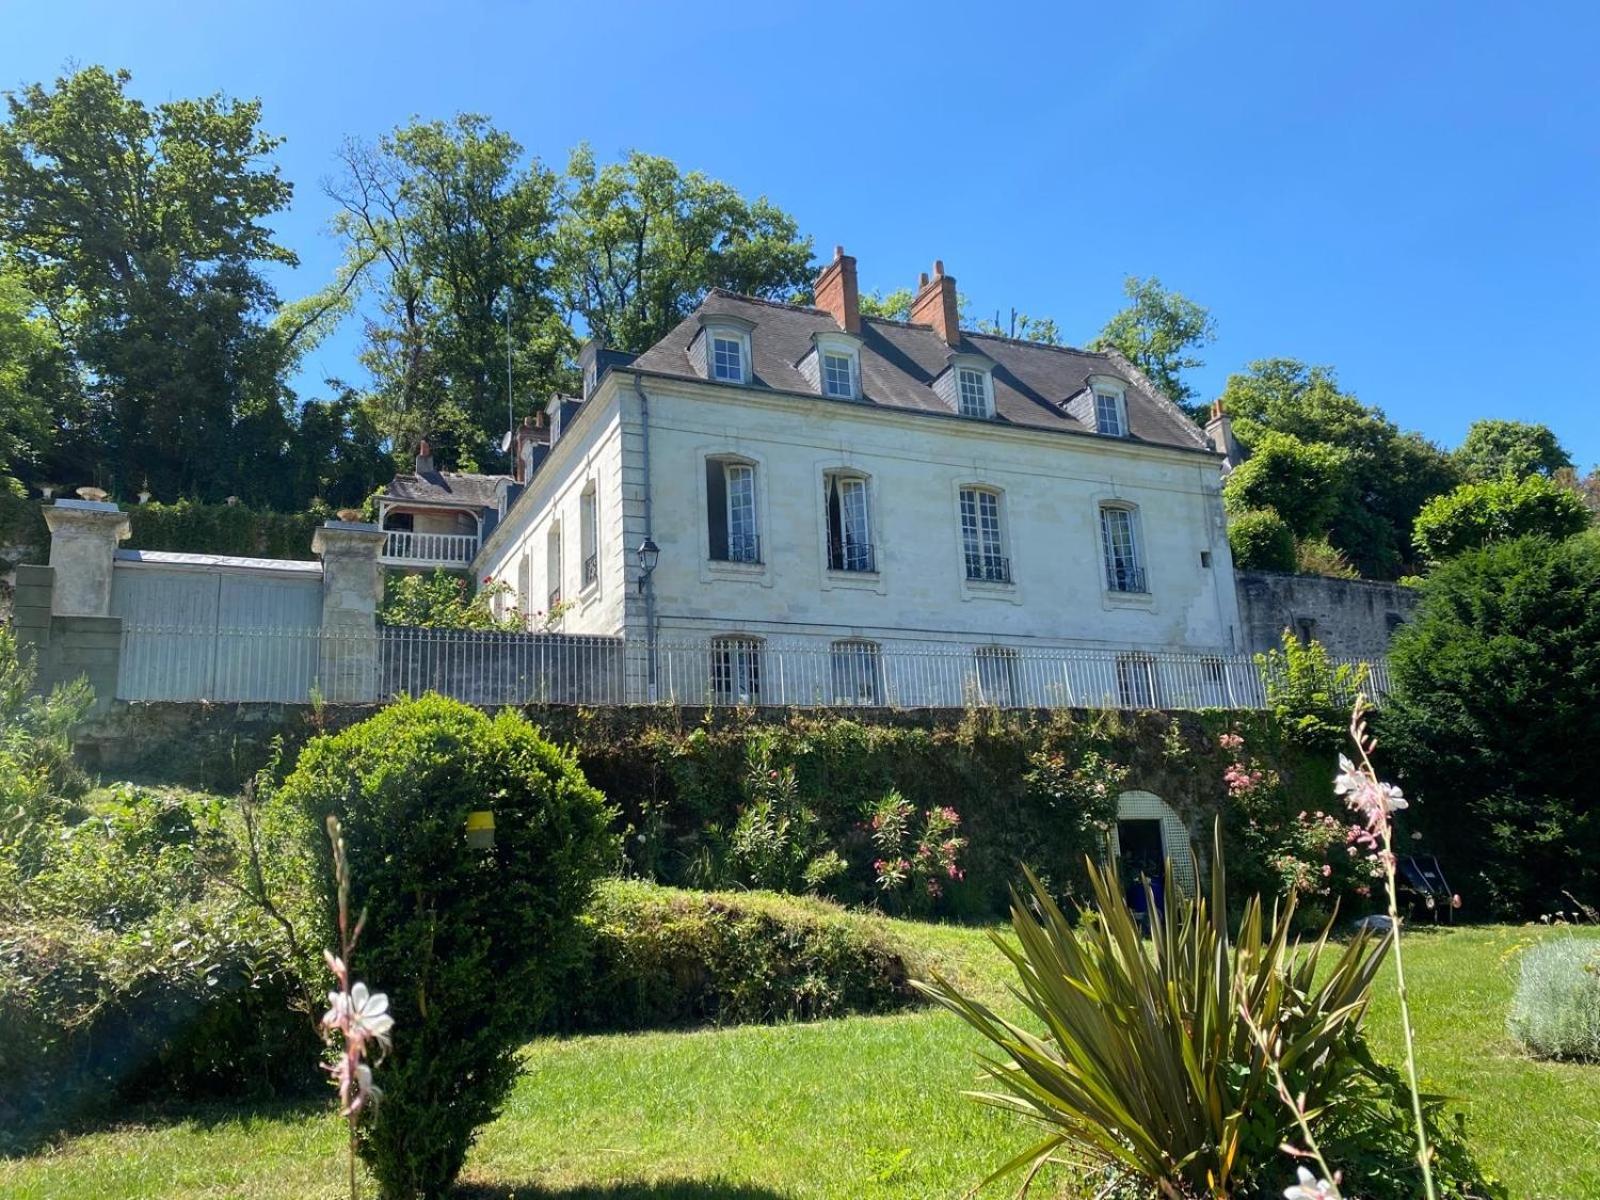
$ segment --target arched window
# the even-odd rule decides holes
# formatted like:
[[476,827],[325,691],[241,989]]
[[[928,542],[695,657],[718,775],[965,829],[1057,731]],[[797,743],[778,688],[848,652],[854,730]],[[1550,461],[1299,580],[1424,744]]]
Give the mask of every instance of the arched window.
[[724,705],[755,705],[761,703],[762,645],[759,639],[743,635],[714,637],[711,644],[710,683],[713,703]]
[[1107,591],[1124,593],[1145,593],[1149,591],[1142,559],[1136,507],[1127,504],[1109,503],[1100,505],[1099,513]]
[[562,602],[562,536],[560,522],[552,523],[547,536],[547,612],[554,610]]
[[871,572],[877,570],[872,539],[869,483],[866,477],[852,472],[836,471],[825,474],[825,506],[826,512],[828,569],[836,571]]
[[1011,563],[1005,552],[1005,543],[1001,493],[996,489],[974,485],[960,488],[959,502],[965,577],[972,581],[1011,583]]
[[706,458],[706,495],[709,558],[714,561],[756,564],[762,562],[761,555],[755,464],[739,458],[714,456]]
[[876,642],[858,639],[849,639],[832,642],[831,653],[833,703],[854,706],[877,706],[883,703],[883,669],[881,649]]

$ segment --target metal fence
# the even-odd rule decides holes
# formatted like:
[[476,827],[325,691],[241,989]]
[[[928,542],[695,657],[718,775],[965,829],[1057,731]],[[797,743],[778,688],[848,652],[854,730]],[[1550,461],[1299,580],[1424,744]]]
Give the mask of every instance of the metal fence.
[[[832,706],[868,708],[954,707],[1176,709],[1265,707],[1267,693],[1261,670],[1251,656],[848,639],[776,640],[744,636],[656,642],[605,637],[388,627],[357,634],[315,628],[189,627],[126,624],[124,632],[117,698],[137,701],[304,702],[315,695],[340,703],[435,691],[475,704],[615,704],[652,702],[694,706]],[[1347,704],[1358,686],[1379,701],[1389,688],[1386,662],[1335,664],[1347,669],[1336,702]]]

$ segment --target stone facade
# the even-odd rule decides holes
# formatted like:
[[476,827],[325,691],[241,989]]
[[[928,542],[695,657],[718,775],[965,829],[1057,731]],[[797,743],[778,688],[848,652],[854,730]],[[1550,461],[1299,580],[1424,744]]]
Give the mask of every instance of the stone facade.
[[42,692],[83,677],[94,691],[96,712],[109,709],[117,689],[122,635],[121,618],[105,615],[59,615],[53,611],[57,600],[57,570],[51,566],[23,565],[18,567],[13,612],[13,625],[21,652],[32,658],[36,670],[35,687]]
[[1386,655],[1393,632],[1411,616],[1420,598],[1414,589],[1387,582],[1239,570],[1236,580],[1246,649],[1255,653],[1278,646],[1285,628],[1301,639],[1317,639],[1335,658],[1376,659]]

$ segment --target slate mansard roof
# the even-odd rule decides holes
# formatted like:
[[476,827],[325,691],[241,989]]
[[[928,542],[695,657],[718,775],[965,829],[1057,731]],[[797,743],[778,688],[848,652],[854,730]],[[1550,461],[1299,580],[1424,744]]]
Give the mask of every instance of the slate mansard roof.
[[[1084,397],[1091,376],[1112,376],[1124,382],[1130,441],[1190,450],[1209,450],[1201,430],[1121,355],[1056,347],[962,330],[960,346],[950,347],[931,327],[862,316],[860,353],[861,401],[830,401],[952,415],[952,411],[931,385],[955,353],[974,354],[991,360],[996,423],[1093,435],[1093,428],[1067,411],[1068,403]],[[703,380],[690,361],[689,348],[704,318],[721,315],[752,322],[752,387],[816,395],[816,388],[797,365],[812,350],[814,334],[840,332],[832,316],[819,309],[789,305],[713,290],[699,309],[633,362],[632,367],[656,374]]]
[[511,479],[505,475],[487,475],[433,471],[429,472],[396,475],[385,490],[384,497],[390,501],[459,506],[493,509],[498,507],[497,491]]

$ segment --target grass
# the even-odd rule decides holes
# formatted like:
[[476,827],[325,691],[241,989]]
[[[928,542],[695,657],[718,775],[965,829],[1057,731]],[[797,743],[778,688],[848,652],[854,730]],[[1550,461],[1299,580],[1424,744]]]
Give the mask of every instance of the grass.
[[[1024,1130],[958,1095],[971,1081],[976,1038],[946,1013],[922,1012],[820,1023],[540,1041],[527,1048],[527,1073],[469,1158],[465,1194],[491,1200],[777,1200],[811,1198],[957,1197],[1024,1142]],[[1524,1057],[1503,1031],[1521,949],[1551,932],[1542,928],[1484,927],[1415,934],[1406,952],[1426,1087],[1459,1097],[1479,1157],[1519,1200],[1600,1196],[1600,1067],[1539,1062]],[[0,1195],[17,1200],[63,1197],[283,1200],[338,1196],[340,1129],[328,1106],[295,1108],[148,1110],[130,1113],[116,1126],[78,1133],[46,1152],[0,1164]],[[993,1000],[1003,996],[1006,966],[979,930],[914,925],[907,931],[939,967]],[[1392,993],[1380,989],[1369,1027],[1380,1055],[1396,1060],[1400,1036]]]

